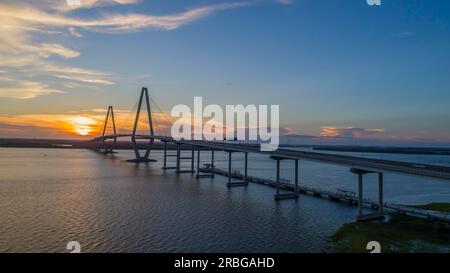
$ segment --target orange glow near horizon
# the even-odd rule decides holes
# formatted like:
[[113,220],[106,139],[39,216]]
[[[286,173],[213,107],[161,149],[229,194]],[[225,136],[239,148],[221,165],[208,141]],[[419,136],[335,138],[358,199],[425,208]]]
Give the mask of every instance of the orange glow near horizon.
[[[19,138],[24,136],[34,138],[55,138],[68,139],[72,138],[81,139],[91,138],[102,132],[106,116],[106,111],[102,112],[92,111],[92,113],[74,113],[52,114],[4,115],[0,115],[0,137],[6,137]],[[119,110],[115,111],[115,121],[117,132],[124,134],[131,133],[135,118],[129,119],[129,110]],[[162,135],[166,135],[170,133],[170,128],[173,121],[169,114],[165,113],[156,113],[154,116],[154,128],[157,133]],[[147,133],[149,127],[145,119],[139,119],[138,132]],[[112,122],[110,118],[107,128],[106,134],[112,134]]]
[[67,119],[67,123],[63,125],[65,130],[70,132],[71,133],[82,136],[89,136],[97,130],[98,124],[96,120],[92,118],[84,116],[74,116],[76,117],[71,117]]

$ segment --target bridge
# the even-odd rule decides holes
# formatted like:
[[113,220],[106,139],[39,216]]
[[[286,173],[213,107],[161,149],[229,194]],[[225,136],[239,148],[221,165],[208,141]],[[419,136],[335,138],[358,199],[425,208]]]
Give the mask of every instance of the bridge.
[[[143,87],[140,95],[132,133],[123,134],[117,133],[113,107],[109,105],[103,129],[102,134],[88,141],[96,144],[96,149],[104,154],[113,153],[118,138],[129,138],[133,146],[135,158],[128,161],[139,163],[156,161],[150,158],[153,145],[156,139],[164,144],[163,169],[168,170],[173,169],[178,174],[187,173],[196,174],[197,179],[208,177],[214,177],[214,151],[222,151],[228,154],[228,187],[248,186],[248,153],[265,154],[275,162],[276,170],[276,193],[273,197],[277,200],[299,197],[299,160],[306,160],[348,167],[357,177],[358,192],[357,197],[358,209],[357,220],[362,221],[384,217],[383,184],[384,173],[395,173],[439,179],[450,180],[450,167],[394,161],[314,152],[299,151],[284,149],[280,149],[273,151],[261,151],[259,145],[240,144],[223,141],[190,140],[176,139],[169,136],[156,135],[154,131],[152,115],[148,89]],[[364,202],[363,193],[364,177],[368,174],[375,174],[378,178],[378,189],[377,212],[369,214],[363,214]],[[292,162],[294,167],[294,185],[291,192],[282,193],[281,164],[284,160]],[[244,174],[239,181],[234,181],[232,174],[232,153],[244,153]],[[145,103],[149,128],[148,134],[137,133],[140,114],[143,103]],[[200,160],[202,152],[211,152],[210,173],[205,175],[201,171]],[[182,157],[181,146],[187,147],[192,152],[190,157]],[[181,160],[190,160],[190,169],[181,170]],[[148,141],[145,145],[145,152],[142,156],[140,151],[142,147],[138,143],[139,139]],[[176,154],[168,154],[168,144],[176,145]],[[106,134],[106,129],[110,119],[113,127],[113,134]],[[168,157],[176,157],[175,166],[168,166]]]

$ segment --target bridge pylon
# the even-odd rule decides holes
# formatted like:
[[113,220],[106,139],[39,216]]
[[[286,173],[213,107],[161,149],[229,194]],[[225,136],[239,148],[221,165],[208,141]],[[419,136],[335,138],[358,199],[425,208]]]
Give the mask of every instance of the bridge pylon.
[[[113,130],[114,136],[118,135],[117,134],[114,114],[113,107],[109,105],[102,133],[102,137],[105,137],[107,127],[109,119],[111,118],[113,127]],[[115,145],[117,141],[117,137],[116,137],[114,137],[112,142],[108,142],[106,138],[102,138],[102,147],[98,150],[106,154],[114,153],[113,149],[115,148]]]
[[[383,176],[384,176],[383,172],[379,172],[361,169],[359,168],[352,168],[350,171],[353,173],[358,175],[358,213],[357,218],[356,216],[357,221],[366,221],[376,219],[384,219],[384,212],[383,205],[384,207],[383,198]],[[377,209],[377,213],[363,214],[364,207],[363,190],[363,178],[365,174],[378,174],[378,204],[374,207]]]
[[[134,124],[133,129],[131,136],[131,140],[133,147],[135,155],[135,159],[131,159],[127,161],[138,163],[145,162],[153,162],[157,161],[149,158],[154,141],[154,130],[153,125],[151,108],[148,91],[148,88],[144,87],[143,86],[140,96]],[[149,136],[141,135],[137,134],[137,131],[141,109],[145,98],[146,109],[149,123]],[[142,157],[139,150],[139,145],[137,142],[138,139],[147,139],[150,141],[145,146],[145,153]]]

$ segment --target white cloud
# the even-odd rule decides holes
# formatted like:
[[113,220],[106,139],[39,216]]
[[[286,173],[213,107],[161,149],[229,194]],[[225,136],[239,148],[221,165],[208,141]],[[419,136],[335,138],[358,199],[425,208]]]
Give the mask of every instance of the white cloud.
[[80,38],[84,36],[76,30],[77,29],[73,27],[69,27],[68,30],[70,35],[72,35],[72,36]]
[[113,85],[114,83],[114,82],[107,80],[106,80],[95,78],[83,76],[77,76],[71,75],[73,76],[61,75],[54,75],[58,78],[74,81],[76,81],[88,83],[102,84],[107,85]]
[[135,31],[146,28],[150,28],[170,30],[174,29],[191,22],[205,17],[219,11],[241,7],[250,5],[250,2],[239,2],[237,3],[230,3],[211,5],[193,9],[180,13],[168,15],[153,15],[132,13],[128,14],[110,14],[99,18],[87,19],[85,18],[81,19],[68,16],[65,14],[53,13],[31,7],[24,9],[23,7],[15,5],[0,5],[0,16],[7,20],[35,27],[41,26],[48,27],[77,27],[92,30],[110,33],[120,33],[124,32]]
[[52,44],[44,43],[37,46],[27,46],[23,48],[30,52],[35,52],[44,57],[47,58],[52,55],[57,55],[64,58],[74,58],[79,56],[80,54],[79,52],[66,48],[62,45],[58,44]]
[[322,129],[320,136],[325,137],[334,137],[355,138],[362,138],[374,135],[374,134],[381,133],[385,131],[385,129],[367,129],[352,127],[351,126],[347,127],[323,126]]
[[[56,93],[64,93],[63,91],[51,88],[47,85],[43,84],[39,82],[27,81],[22,81],[20,82],[16,82],[15,86],[9,87],[0,87],[0,97],[3,97],[19,99],[28,99],[43,95],[51,94]],[[0,79],[0,83],[2,82]]]
[[[141,0],[20,0],[21,4],[24,5],[46,10],[62,12],[69,12],[73,10],[80,9],[87,9],[97,7],[101,7],[115,5],[123,5],[136,4],[141,2]],[[16,4],[18,0],[2,0],[3,3],[8,4]],[[78,1],[81,5],[76,5]]]
[[136,4],[142,1],[138,0],[80,0],[80,5],[70,5],[65,1],[51,1],[51,0],[48,2],[58,2],[53,5],[53,8],[62,11],[68,11],[76,9],[85,9],[89,8],[105,6],[121,4],[120,5]]
[[[156,15],[132,13],[124,14],[104,14],[99,17],[93,17],[79,18],[71,16],[73,9],[100,7],[111,5],[119,5],[138,4],[140,0],[81,0],[82,6],[67,5],[66,1],[57,0],[27,0],[19,2],[10,0],[4,0],[0,5],[0,69],[8,71],[16,82],[16,86],[2,87],[0,96],[22,99],[35,97],[41,95],[61,92],[56,88],[52,88],[50,83],[43,83],[42,77],[53,77],[62,81],[60,85],[72,89],[76,87],[76,83],[88,83],[92,85],[113,85],[111,73],[76,67],[72,67],[58,64],[51,56],[61,59],[67,59],[79,57],[81,52],[61,44],[49,41],[54,35],[66,35],[81,38],[80,29],[99,32],[112,33],[135,32],[144,29],[153,29],[172,30],[220,11],[250,5],[250,2],[240,2],[209,5],[188,10],[184,12],[165,15]],[[30,80],[32,76],[40,79]]]

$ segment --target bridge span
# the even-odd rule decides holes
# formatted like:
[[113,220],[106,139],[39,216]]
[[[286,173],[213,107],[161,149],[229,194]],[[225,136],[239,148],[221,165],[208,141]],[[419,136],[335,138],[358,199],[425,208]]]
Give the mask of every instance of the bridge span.
[[[193,146],[196,147],[213,149],[219,151],[233,152],[252,153],[266,154],[272,157],[276,157],[282,159],[298,160],[303,159],[353,168],[369,170],[373,172],[387,172],[423,176],[436,178],[450,180],[450,167],[405,162],[388,160],[376,159],[316,152],[298,151],[287,149],[279,149],[273,152],[261,151],[257,145],[235,144],[225,142],[217,141],[187,140],[177,140],[167,136],[134,135],[136,139],[152,139],[170,143]],[[109,139],[120,138],[131,138],[133,134],[120,134],[116,135],[107,135],[95,138],[91,141],[95,142],[102,141]]]
[[[211,153],[210,167],[214,169],[214,151],[222,151],[228,153],[228,173],[232,174],[232,153],[241,153],[245,154],[243,180],[233,181],[231,175],[228,176],[227,187],[248,186],[248,153],[264,154],[273,159],[276,165],[276,190],[275,199],[299,198],[299,160],[307,160],[348,167],[350,171],[357,175],[358,191],[358,211],[357,220],[366,220],[384,217],[383,186],[384,173],[395,173],[426,177],[438,179],[450,180],[450,167],[385,160],[325,153],[280,149],[273,151],[261,151],[259,145],[239,144],[222,141],[191,140],[175,139],[169,136],[155,135],[153,127],[152,115],[147,88],[142,88],[132,134],[117,134],[115,125],[113,108],[109,105],[102,135],[87,141],[98,144],[96,149],[106,154],[112,152],[118,138],[130,138],[135,154],[135,159],[129,160],[136,163],[156,161],[149,157],[155,140],[164,143],[164,160],[163,169],[174,169],[177,174],[188,173],[195,174],[198,179],[205,177],[214,177],[214,171],[207,175],[201,174],[200,159],[202,150]],[[363,214],[364,201],[363,196],[363,179],[366,174],[374,174],[378,176],[378,212],[369,214]],[[281,194],[280,161],[290,161],[294,163],[294,186],[291,192]],[[141,108],[145,101],[149,124],[149,134],[137,134],[137,129]],[[190,147],[191,157],[181,157],[181,145]],[[141,156],[138,141],[149,140],[145,147],[145,154]],[[181,170],[181,160],[190,160],[191,168],[187,170]],[[114,134],[106,134],[106,129],[109,119],[112,120]],[[177,147],[175,154],[168,154],[168,143],[171,143]],[[176,166],[168,166],[168,157],[176,157]],[[195,157],[197,161],[197,168],[195,171]]]

